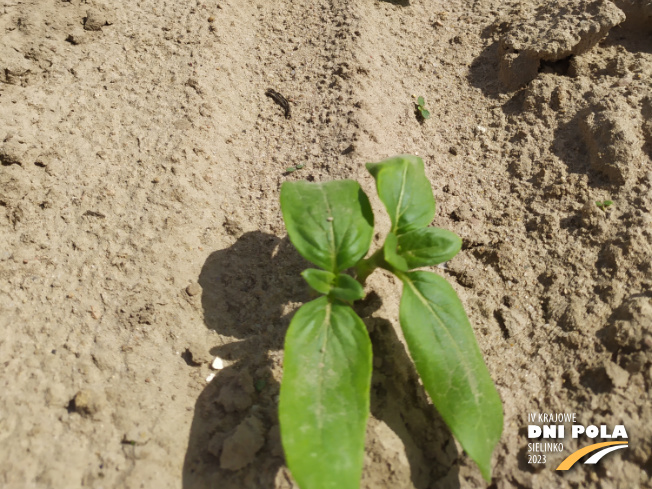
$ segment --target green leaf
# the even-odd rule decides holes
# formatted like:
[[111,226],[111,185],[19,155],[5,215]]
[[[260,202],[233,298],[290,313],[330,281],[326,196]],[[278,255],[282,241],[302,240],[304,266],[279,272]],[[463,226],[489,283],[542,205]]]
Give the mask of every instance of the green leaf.
[[483,359],[472,329],[461,302],[452,287],[442,277],[430,272],[417,271],[399,274],[404,286],[400,307],[400,322],[410,353],[426,389],[439,413],[463,448],[478,465],[483,476],[488,482],[491,478],[491,458],[493,450],[500,438],[503,426],[502,404]]
[[383,246],[383,252],[385,261],[397,270],[404,271],[408,271],[408,264],[405,258],[401,256],[397,253],[398,242],[398,238],[395,234],[390,232],[387,236]]
[[320,183],[311,183],[303,181],[283,183],[280,196],[281,209],[290,240],[302,256],[316,265],[335,274],[356,264],[367,253],[373,234],[373,215],[368,199],[357,182],[348,180]]
[[310,268],[305,270],[301,274],[302,276],[310,286],[312,288],[316,291],[322,294],[328,294],[333,288],[336,277],[336,275],[328,271]]
[[430,117],[430,113],[429,111],[425,109],[421,109],[420,112],[423,119],[429,119]]
[[361,299],[364,297],[364,289],[360,283],[357,280],[350,276],[345,274],[340,274],[335,278],[335,283],[329,295],[335,298],[346,301],[353,301]]
[[322,297],[302,306],[291,321],[285,341],[284,372],[280,392],[279,413],[282,441],[288,466],[294,478],[302,489],[358,489],[363,466],[365,433],[369,410],[372,362],[371,345],[365,325],[349,306]]
[[462,244],[462,240],[454,233],[443,229],[432,227],[428,227],[412,231],[402,235],[398,239],[398,254],[406,261],[408,269],[412,269],[425,266],[433,266],[442,263],[451,259],[460,251]]
[[419,96],[417,100],[418,105],[422,107],[425,106],[425,101],[423,97],[421,96]]
[[408,155],[400,155],[382,161],[378,163],[367,163],[366,167],[376,180],[377,191],[389,214],[392,225],[391,231],[398,236],[415,229],[426,227],[434,219],[435,209],[435,202],[431,187],[425,173],[422,159],[416,156]]

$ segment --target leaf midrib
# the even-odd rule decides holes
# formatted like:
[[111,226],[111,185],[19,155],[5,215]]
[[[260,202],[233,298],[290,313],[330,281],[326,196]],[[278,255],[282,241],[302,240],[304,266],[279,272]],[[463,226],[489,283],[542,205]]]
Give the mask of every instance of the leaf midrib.
[[393,233],[397,234],[399,223],[400,218],[402,214],[401,210],[405,187],[406,178],[406,174],[408,169],[407,163],[404,167],[402,178],[401,187],[395,212],[396,216],[394,225],[392,228]]

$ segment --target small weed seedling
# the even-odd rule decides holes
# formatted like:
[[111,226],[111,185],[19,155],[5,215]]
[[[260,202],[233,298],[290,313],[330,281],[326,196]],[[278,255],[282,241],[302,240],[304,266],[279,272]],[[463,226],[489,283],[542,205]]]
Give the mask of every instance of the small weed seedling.
[[423,97],[419,96],[417,100],[417,110],[423,120],[429,119],[430,117],[430,113],[425,107],[425,101]]
[[[359,487],[363,464],[366,423],[369,415],[372,362],[371,342],[364,324],[350,305],[364,296],[363,283],[377,267],[392,272],[403,284],[399,321],[413,361],[426,389],[439,413],[469,456],[477,463],[484,478],[490,482],[492,452],[501,435],[503,423],[502,404],[488,371],[463,306],[450,284],[436,273],[413,269],[440,264],[450,259],[461,249],[461,239],[452,232],[429,226],[435,215],[435,201],[421,158],[404,155],[367,165],[392,224],[383,246],[365,260],[374,232],[374,219],[368,198],[356,181],[348,180],[313,183],[302,181],[282,183],[280,197],[281,209],[290,240],[302,256],[320,268],[306,269],[301,275],[321,297],[304,304],[292,318],[285,340],[284,372],[280,391],[279,412],[282,441],[288,466],[301,489],[354,489]],[[356,278],[343,272],[352,267]]]
[[604,212],[606,212],[613,203],[611,200],[606,200],[602,201],[596,201],[596,206],[602,210]]
[[298,165],[290,167],[288,167],[285,169],[285,173],[292,173],[305,167],[305,165],[303,164],[298,164]]

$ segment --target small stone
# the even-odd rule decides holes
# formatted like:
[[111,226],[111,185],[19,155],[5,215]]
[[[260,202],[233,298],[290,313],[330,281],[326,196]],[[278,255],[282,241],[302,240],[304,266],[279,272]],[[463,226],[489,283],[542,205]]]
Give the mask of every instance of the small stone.
[[93,9],[87,11],[87,15],[84,20],[84,29],[88,31],[101,31],[103,26],[108,25],[106,16],[102,14],[99,10]]
[[89,311],[92,318],[97,320],[101,319],[102,315],[102,313],[100,310],[93,306],[90,307]]
[[70,402],[68,406],[69,411],[78,413],[83,416],[92,416],[98,413],[102,406],[102,400],[98,394],[89,390],[80,390]]
[[80,45],[86,42],[86,38],[84,34],[83,30],[79,29],[80,30],[74,30],[73,32],[69,33],[65,40],[73,45]]
[[198,295],[202,292],[202,288],[198,283],[194,282],[193,282],[186,287],[186,293],[190,296],[194,296]]
[[19,142],[12,139],[12,140],[5,142],[0,148],[0,164],[5,166],[14,165],[23,165],[24,153],[23,144],[22,146]]
[[457,149],[455,147],[451,146],[449,149],[449,153],[454,156],[456,156],[458,153]]
[[224,364],[223,360],[219,357],[215,357],[215,358],[211,364],[211,368],[215,369],[216,370],[220,370],[224,368]]
[[209,383],[215,378],[216,374],[214,373],[210,373],[206,378],[206,382]]

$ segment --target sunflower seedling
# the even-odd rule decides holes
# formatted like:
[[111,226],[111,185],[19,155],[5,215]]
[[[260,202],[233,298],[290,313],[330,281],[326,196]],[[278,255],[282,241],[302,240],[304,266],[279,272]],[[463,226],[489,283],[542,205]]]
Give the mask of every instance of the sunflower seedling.
[[364,297],[364,281],[377,267],[392,272],[402,283],[399,322],[417,371],[437,410],[465,451],[477,464],[484,478],[490,481],[492,452],[502,433],[503,417],[501,400],[494,386],[462,304],[451,285],[437,273],[413,269],[440,264],[450,259],[461,249],[461,239],[452,232],[429,226],[435,215],[435,200],[421,159],[409,154],[366,165],[391,220],[391,228],[382,247],[365,259],[374,234],[374,218],[368,198],[357,182],[350,180],[311,183],[304,181],[284,182],[281,188],[280,203],[289,238],[300,254],[319,268],[310,268],[301,273],[309,286],[322,296],[301,306],[292,319],[285,340],[284,372],[280,391],[279,412],[282,442],[288,466],[301,489],[355,489],[359,487],[364,459],[365,429],[369,414],[372,365],[372,349],[367,329],[352,307],[353,302]]

